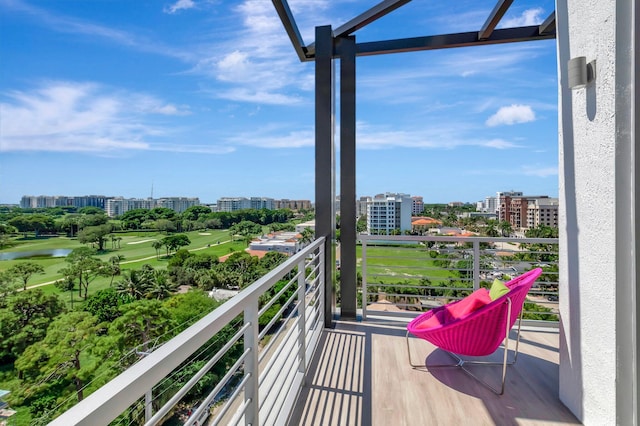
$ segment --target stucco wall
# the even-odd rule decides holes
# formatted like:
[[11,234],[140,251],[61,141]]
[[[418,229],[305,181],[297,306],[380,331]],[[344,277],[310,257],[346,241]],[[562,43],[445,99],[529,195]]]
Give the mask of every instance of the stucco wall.
[[[559,88],[559,123],[560,279],[561,344],[560,353],[560,398],[585,425],[616,425],[616,178],[616,2],[612,0],[557,0]],[[585,88],[570,91],[566,79],[567,60],[579,56],[585,56],[588,62],[596,59],[596,81]]]

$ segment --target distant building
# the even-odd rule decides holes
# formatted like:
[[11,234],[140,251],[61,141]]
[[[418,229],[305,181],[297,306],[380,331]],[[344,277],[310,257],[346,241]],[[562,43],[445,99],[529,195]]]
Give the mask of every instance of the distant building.
[[218,199],[216,205],[216,211],[223,212],[230,212],[248,209],[254,209],[258,210],[263,209],[273,210],[278,209],[289,209],[294,211],[298,211],[304,209],[308,210],[312,208],[312,204],[310,200],[296,200],[284,199],[280,200],[264,197],[252,197],[248,198],[244,197],[223,197]]
[[302,249],[304,246],[302,242],[302,236],[297,232],[277,232],[252,240],[248,248],[253,251],[275,251],[289,255],[293,255]]
[[424,211],[424,204],[423,197],[421,196],[413,196],[412,198],[411,196],[412,202],[412,215],[419,215],[423,213]]
[[543,225],[551,227],[558,227],[558,216],[559,200],[556,198],[535,198],[527,200],[527,228],[534,228]]
[[21,198],[20,205],[21,208],[42,208],[65,207],[74,207],[78,208],[89,207],[97,207],[105,210],[107,199],[114,198],[101,195],[73,196],[66,196],[62,195],[58,196],[44,196],[46,195],[34,196],[26,195]]
[[239,210],[249,209],[251,208],[251,204],[250,200],[244,197],[224,197],[217,200],[217,211],[222,212],[231,212]]
[[439,220],[434,219],[430,217],[425,217],[421,216],[419,217],[413,217],[411,224],[412,230],[413,232],[422,233],[432,228],[439,228],[443,223]]
[[367,202],[367,230],[370,235],[391,235],[395,229],[400,231],[411,230],[411,222],[412,200],[409,194],[404,194],[386,193],[377,195]]
[[181,213],[191,206],[200,205],[199,198],[175,197],[168,197],[156,199],[151,198],[143,199],[116,197],[107,200],[106,209],[107,216],[114,217],[119,216],[130,210],[139,209],[152,209],[158,207],[168,208],[177,212],[177,213]]
[[367,203],[373,199],[369,196],[361,196],[356,202],[356,214],[358,218],[367,214]]
[[509,222],[514,230],[524,230],[543,225],[554,227],[558,227],[558,212],[559,202],[557,198],[550,198],[546,195],[536,196],[524,196],[519,193],[515,196],[510,193],[507,195],[503,194],[500,198],[500,203],[498,211],[498,220]]
[[454,202],[449,202],[448,205],[450,207],[460,207],[464,206],[464,203],[459,201],[452,201]]
[[298,224],[295,226],[295,230],[298,234],[299,233],[303,232],[306,228],[309,228],[315,231],[315,219],[310,221]]
[[289,209],[295,211],[305,210],[309,210],[312,208],[312,204],[310,200],[296,200],[283,199],[279,200],[274,200],[274,209]]

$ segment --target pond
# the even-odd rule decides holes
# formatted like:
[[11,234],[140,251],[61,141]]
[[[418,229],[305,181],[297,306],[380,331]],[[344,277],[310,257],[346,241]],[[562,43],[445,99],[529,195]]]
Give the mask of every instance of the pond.
[[39,258],[62,257],[66,257],[73,249],[45,249],[41,250],[18,252],[12,252],[0,253],[0,260],[13,260],[23,258]]

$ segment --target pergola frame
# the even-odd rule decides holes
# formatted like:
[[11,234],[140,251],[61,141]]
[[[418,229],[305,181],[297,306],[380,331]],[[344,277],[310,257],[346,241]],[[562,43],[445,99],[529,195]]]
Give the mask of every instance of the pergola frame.
[[333,284],[335,276],[335,251],[333,247],[335,232],[335,191],[334,100],[335,80],[333,60],[340,59],[340,200],[341,224],[341,277],[340,284],[341,306],[340,314],[342,318],[355,319],[357,314],[356,255],[356,57],[363,56],[520,42],[555,39],[556,35],[555,10],[539,25],[499,29],[495,29],[512,4],[514,0],[499,0],[479,30],[456,33],[358,43],[353,33],[408,3],[411,0],[385,0],[333,30],[331,26],[316,26],[315,42],[305,45],[292,13],[286,0],[271,0],[301,62],[315,61],[316,94],[315,99],[315,186],[316,236],[326,236],[325,257],[325,326],[332,327],[334,299]]

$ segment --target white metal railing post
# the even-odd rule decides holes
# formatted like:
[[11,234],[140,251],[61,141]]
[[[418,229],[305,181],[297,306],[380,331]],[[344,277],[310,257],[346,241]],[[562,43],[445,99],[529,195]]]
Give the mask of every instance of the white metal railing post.
[[150,388],[145,394],[145,421],[148,422],[153,416],[153,408],[152,404],[153,400],[153,395],[152,397],[153,392]]
[[361,238],[362,246],[361,254],[362,258],[361,258],[362,292],[362,320],[366,322],[367,316],[367,304],[368,300],[367,293],[367,259],[366,252],[367,242],[366,238]]
[[326,301],[325,292],[327,291],[326,284],[327,277],[325,272],[326,268],[325,264],[326,260],[325,253],[326,249],[324,244],[321,244],[318,248],[318,258],[319,266],[318,270],[320,287],[319,296],[319,309],[318,313],[321,317],[322,324],[325,324],[326,306],[325,307]]
[[244,396],[247,407],[245,414],[245,425],[259,425],[259,356],[258,352],[259,334],[259,320],[258,297],[256,296],[250,299],[244,311],[244,323],[250,325],[245,332],[244,337],[244,349],[250,351],[245,362],[245,376],[249,376],[245,388]]
[[299,345],[298,356],[300,357],[298,371],[304,374],[306,370],[306,332],[305,334],[306,326],[306,271],[305,262],[303,258],[298,264],[298,334]]
[[474,239],[473,244],[473,289],[476,290],[480,288],[480,242]]

